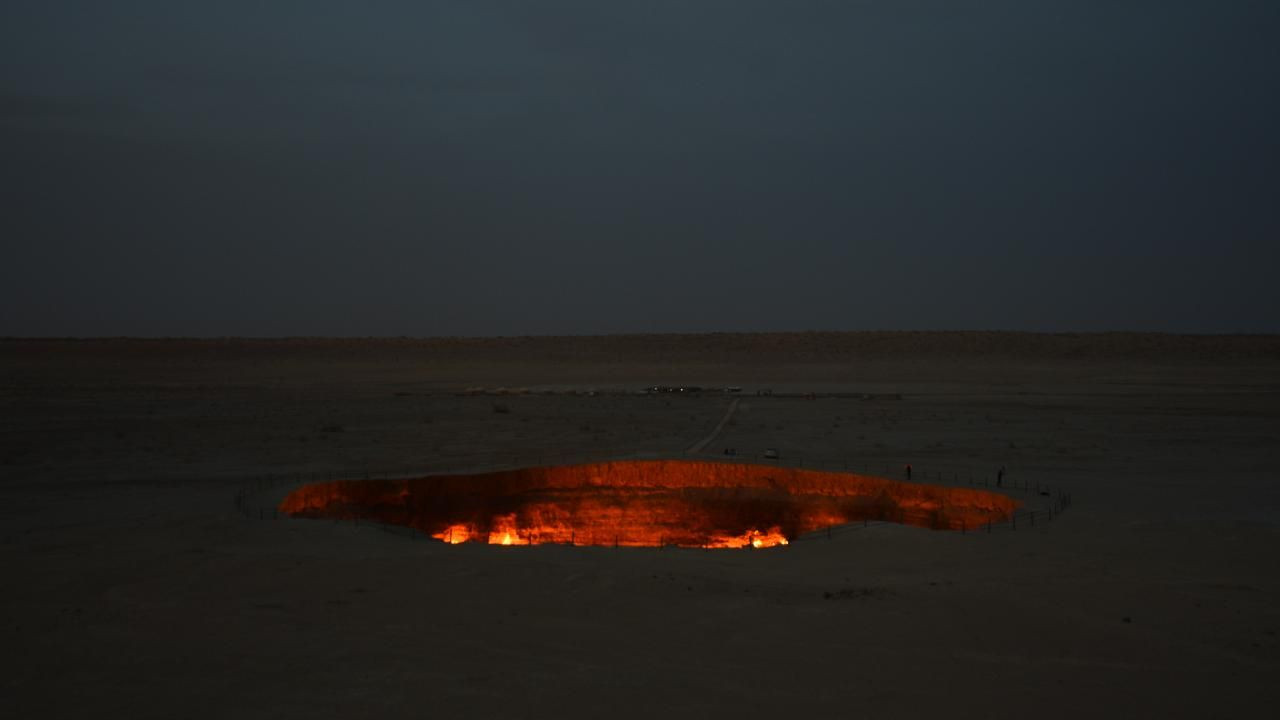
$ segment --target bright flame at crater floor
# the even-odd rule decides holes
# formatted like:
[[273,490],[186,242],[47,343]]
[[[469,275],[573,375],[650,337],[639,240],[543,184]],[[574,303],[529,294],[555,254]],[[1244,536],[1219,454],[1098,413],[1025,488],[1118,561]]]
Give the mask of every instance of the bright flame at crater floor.
[[803,534],[851,522],[881,520],[937,529],[967,529],[1007,519],[1020,504],[1006,495],[982,490],[902,482],[872,476],[730,463],[667,460],[663,461],[623,461],[556,467],[538,467],[470,475],[443,475],[403,480],[338,481],[304,486],[287,495],[279,509],[297,517],[371,520],[415,528],[450,545],[471,542],[505,545],[557,543],[580,545],[647,546],[670,545],[711,548],[764,548],[784,545]]

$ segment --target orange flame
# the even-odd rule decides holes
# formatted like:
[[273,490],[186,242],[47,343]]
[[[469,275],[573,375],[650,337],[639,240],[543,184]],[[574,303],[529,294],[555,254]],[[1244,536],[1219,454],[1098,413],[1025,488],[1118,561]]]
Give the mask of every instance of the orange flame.
[[295,490],[279,505],[282,512],[301,517],[365,518],[417,528],[446,543],[485,542],[504,546],[555,543],[582,545],[649,546],[671,545],[712,548],[765,548],[783,546],[804,533],[862,520],[884,520],[939,529],[968,529],[1007,519],[1020,503],[1002,494],[974,489],[907,483],[872,476],[728,463],[680,461],[623,461],[587,465],[533,468],[474,475],[437,476],[395,481],[342,481],[309,485]]
[[488,534],[488,544],[509,545],[515,544],[520,535],[516,522],[516,515],[513,513],[495,519],[495,525]]
[[432,537],[436,538],[451,544],[460,544],[468,541],[472,536],[469,526],[462,524],[453,524],[441,531],[433,534]]

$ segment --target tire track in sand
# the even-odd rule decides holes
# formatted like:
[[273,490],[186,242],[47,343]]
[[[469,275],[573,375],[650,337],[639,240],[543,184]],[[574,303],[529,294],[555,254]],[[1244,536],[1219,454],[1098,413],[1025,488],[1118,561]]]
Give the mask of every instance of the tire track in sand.
[[698,454],[718,436],[737,408],[741,398],[735,398],[731,403],[723,417],[710,434],[704,438],[690,446],[685,452],[687,454]]

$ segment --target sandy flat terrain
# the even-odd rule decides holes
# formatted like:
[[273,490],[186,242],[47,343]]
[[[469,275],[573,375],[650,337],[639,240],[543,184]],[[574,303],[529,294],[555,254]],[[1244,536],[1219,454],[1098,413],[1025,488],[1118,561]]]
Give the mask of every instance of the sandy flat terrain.
[[[14,717],[851,717],[1225,717],[1270,715],[1280,697],[1280,340],[1274,337],[1056,336],[986,333],[863,333],[461,340],[127,341],[0,341],[0,422],[3,696]],[[1051,524],[967,535],[880,524],[771,551],[449,546],[370,526],[249,517],[233,501],[247,487],[263,505],[285,484],[255,490],[260,480],[456,471],[600,456],[678,457],[718,428],[734,396],[709,391],[693,396],[644,396],[642,386],[681,382],[711,387],[742,386],[738,407],[703,452],[712,457],[733,446],[744,458],[777,447],[788,462],[839,464],[893,474],[910,461],[919,473],[963,483],[1007,465],[1011,479],[1069,491],[1075,504]]]

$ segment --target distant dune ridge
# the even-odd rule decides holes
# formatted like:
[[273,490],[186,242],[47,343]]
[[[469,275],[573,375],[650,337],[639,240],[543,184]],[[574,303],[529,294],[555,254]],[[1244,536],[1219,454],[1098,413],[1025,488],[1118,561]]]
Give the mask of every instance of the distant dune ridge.
[[346,350],[395,349],[420,353],[443,361],[465,359],[482,362],[508,359],[513,352],[538,360],[603,363],[666,362],[675,361],[720,364],[835,363],[933,357],[972,359],[987,357],[1023,361],[1139,361],[1143,362],[1280,361],[1280,335],[1191,335],[1126,332],[1080,333],[1043,333],[996,331],[858,331],[854,332],[802,332],[476,337],[411,337],[169,338],[7,338],[0,342],[2,353],[27,351],[133,353],[141,351],[169,354],[239,349],[248,352],[270,350],[342,355]]
[[56,377],[61,383],[72,377],[94,386],[211,383],[219,384],[286,383],[310,386],[357,382],[400,384],[402,392],[425,390],[456,392],[469,388],[601,389],[635,391],[653,384],[690,384],[713,388],[734,385],[753,390],[903,393],[966,382],[1028,390],[1079,382],[1112,389],[1171,382],[1209,388],[1226,380],[1249,383],[1258,392],[1280,384],[1280,335],[1177,335],[1146,333],[1088,333],[1050,334],[988,331],[942,332],[835,332],[664,334],[466,338],[332,338],[12,339],[0,341],[0,372],[16,387],[35,387]]

